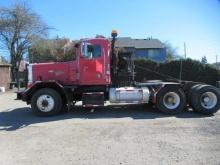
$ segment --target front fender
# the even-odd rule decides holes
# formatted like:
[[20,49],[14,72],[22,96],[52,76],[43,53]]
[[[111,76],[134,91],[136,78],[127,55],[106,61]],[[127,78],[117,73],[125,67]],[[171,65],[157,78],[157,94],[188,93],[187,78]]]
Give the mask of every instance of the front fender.
[[36,91],[42,88],[50,88],[54,89],[59,93],[64,96],[64,99],[66,99],[66,93],[64,88],[63,85],[56,81],[38,81],[36,82],[24,91],[20,92],[17,93],[17,99],[19,99],[25,101],[29,104],[32,96]]

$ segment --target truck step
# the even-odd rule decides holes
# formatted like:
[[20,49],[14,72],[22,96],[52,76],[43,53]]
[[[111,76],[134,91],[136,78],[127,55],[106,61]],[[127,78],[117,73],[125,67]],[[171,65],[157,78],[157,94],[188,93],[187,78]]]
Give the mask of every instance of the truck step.
[[91,107],[104,106],[104,92],[91,92],[87,93],[83,93],[82,98],[82,103],[83,107]]

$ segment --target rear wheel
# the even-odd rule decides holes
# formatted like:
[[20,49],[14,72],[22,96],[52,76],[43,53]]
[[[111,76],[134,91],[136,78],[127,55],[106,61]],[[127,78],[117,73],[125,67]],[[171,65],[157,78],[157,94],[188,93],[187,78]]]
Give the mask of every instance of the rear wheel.
[[193,85],[190,89],[187,96],[188,96],[187,99],[190,107],[194,108],[192,104],[193,95],[197,89],[198,88],[204,84],[195,84],[197,85]]
[[176,86],[167,86],[162,89],[161,89],[157,95],[157,99],[156,104],[157,108],[162,112],[166,113],[167,114],[175,114],[179,113],[184,109],[186,102],[186,98],[184,93],[182,89]]
[[31,100],[31,105],[33,113],[39,116],[49,116],[58,114],[61,111],[62,107],[62,100],[60,95],[55,90],[48,88],[45,88],[41,89],[35,93],[34,94]]
[[197,112],[205,114],[212,114],[216,112],[220,109],[220,93],[219,89],[216,88],[212,86],[208,85],[201,85],[192,93],[191,102],[193,109]]

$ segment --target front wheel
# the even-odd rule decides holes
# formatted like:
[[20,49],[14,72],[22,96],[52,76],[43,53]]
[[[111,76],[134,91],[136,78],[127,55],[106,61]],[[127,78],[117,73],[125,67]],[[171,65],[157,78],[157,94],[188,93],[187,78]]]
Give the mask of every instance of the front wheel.
[[33,113],[39,116],[49,116],[58,114],[61,111],[62,107],[62,100],[60,95],[55,90],[48,88],[44,88],[39,90],[35,93],[34,94],[31,99],[31,106]]
[[162,112],[166,113],[167,114],[177,114],[181,112],[184,108],[186,104],[186,98],[184,93],[182,89],[176,86],[167,86],[162,89],[161,89],[157,95],[157,99],[156,104],[157,108]]

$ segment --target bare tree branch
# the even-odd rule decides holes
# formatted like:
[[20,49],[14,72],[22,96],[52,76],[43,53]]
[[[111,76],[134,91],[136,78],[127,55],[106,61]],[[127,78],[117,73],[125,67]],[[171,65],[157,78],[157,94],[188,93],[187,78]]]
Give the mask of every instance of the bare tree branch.
[[12,72],[13,70],[12,77],[14,81],[15,79],[15,72],[18,70],[17,63],[20,63],[25,53],[27,53],[29,47],[33,42],[37,38],[43,38],[48,35],[47,34],[48,30],[52,29],[46,25],[42,20],[40,16],[29,8],[25,3],[16,3],[18,4],[14,4],[11,8],[1,7],[0,10],[0,47],[8,50],[10,54],[11,61],[12,67]]

